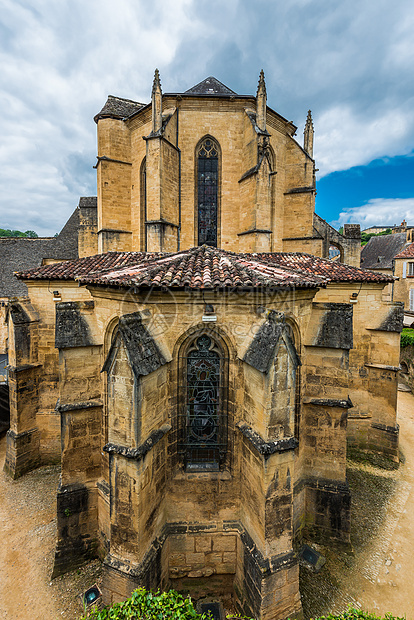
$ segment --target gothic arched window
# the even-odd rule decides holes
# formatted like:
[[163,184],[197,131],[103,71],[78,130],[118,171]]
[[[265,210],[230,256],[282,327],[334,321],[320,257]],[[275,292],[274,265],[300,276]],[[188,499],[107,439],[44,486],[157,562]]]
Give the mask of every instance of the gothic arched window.
[[205,244],[210,246],[217,247],[218,243],[218,207],[219,193],[218,189],[219,183],[219,147],[217,142],[210,137],[206,137],[199,144],[196,152],[197,162],[197,242],[199,246]]
[[181,450],[184,455],[184,461],[187,469],[200,470],[218,470],[225,457],[227,433],[227,421],[223,381],[225,361],[220,351],[212,339],[204,333],[193,342],[184,361],[185,383],[185,401],[182,413],[181,432]]

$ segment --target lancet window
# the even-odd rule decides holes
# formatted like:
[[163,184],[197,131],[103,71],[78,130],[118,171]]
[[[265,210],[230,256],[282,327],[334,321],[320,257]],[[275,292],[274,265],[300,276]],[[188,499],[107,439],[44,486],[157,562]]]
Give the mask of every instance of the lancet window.
[[219,194],[218,190],[219,182],[219,148],[217,142],[210,137],[206,137],[200,143],[197,150],[197,207],[198,245],[206,244],[210,246],[217,247],[218,241],[218,206]]

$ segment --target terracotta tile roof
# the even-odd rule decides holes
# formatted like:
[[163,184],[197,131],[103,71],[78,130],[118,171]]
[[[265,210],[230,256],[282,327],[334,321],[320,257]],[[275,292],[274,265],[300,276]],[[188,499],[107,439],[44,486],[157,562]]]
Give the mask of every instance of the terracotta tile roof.
[[155,254],[148,254],[141,252],[106,252],[108,253],[94,255],[82,258],[74,261],[52,264],[33,269],[18,272],[16,275],[21,279],[37,279],[41,280],[50,279],[59,279],[68,280],[77,278],[83,275],[90,274],[97,272],[102,273],[109,269],[114,269],[136,264],[145,257],[156,256]]
[[388,282],[392,282],[394,278],[387,275],[347,265],[330,259],[326,259],[303,253],[265,253],[257,255],[261,260],[275,262],[281,266],[285,267],[289,267],[303,273],[312,274],[323,278],[330,282]]
[[414,258],[414,242],[409,245],[403,250],[397,254],[396,254],[394,258]]
[[18,277],[24,279],[76,279],[82,284],[95,284],[104,286],[180,288],[201,289],[234,288],[313,288],[324,287],[330,282],[388,282],[393,280],[389,276],[364,270],[305,254],[297,253],[239,254],[205,246],[201,246],[176,253],[112,252],[80,259],[69,263],[50,265],[24,272],[19,273]]

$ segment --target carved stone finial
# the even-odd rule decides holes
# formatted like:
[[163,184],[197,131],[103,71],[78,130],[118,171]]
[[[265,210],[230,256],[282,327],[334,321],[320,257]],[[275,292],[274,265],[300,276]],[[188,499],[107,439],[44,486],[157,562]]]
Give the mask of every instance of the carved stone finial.
[[263,69],[260,72],[259,77],[257,93],[258,94],[260,90],[264,89],[265,94],[266,93],[266,89],[264,72]]
[[159,71],[157,68],[155,70],[153,84],[152,91],[152,95],[156,94],[155,93],[158,89],[161,90],[161,85]]
[[256,98],[256,123],[260,130],[266,131],[266,115],[267,97],[265,81],[264,73],[263,68],[260,73],[257,91]]
[[154,79],[153,83],[152,92],[152,131],[155,133],[161,130],[162,126],[162,94],[160,78],[158,69],[155,69]]
[[311,110],[309,110],[307,116],[304,132],[304,150],[313,158],[314,130],[312,117]]

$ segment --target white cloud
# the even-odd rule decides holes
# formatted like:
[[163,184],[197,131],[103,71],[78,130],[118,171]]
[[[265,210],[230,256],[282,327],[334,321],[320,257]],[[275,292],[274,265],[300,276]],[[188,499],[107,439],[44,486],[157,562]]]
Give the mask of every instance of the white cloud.
[[338,220],[331,223],[336,229],[346,223],[360,223],[362,230],[373,225],[399,225],[404,219],[408,222],[414,221],[414,198],[398,198],[392,199],[376,198],[370,200],[361,206],[343,210],[339,215]]
[[317,121],[316,126],[320,128],[320,132],[317,136],[315,154],[321,177],[334,171],[346,170],[354,166],[364,165],[375,159],[385,155],[392,156],[410,153],[414,146],[414,117],[411,109],[406,109],[404,105],[398,110],[387,110],[377,116],[367,118],[352,111],[348,106],[336,106],[323,113]]
[[0,0],[0,62],[2,69],[0,85],[0,227],[34,229],[43,234],[52,234],[64,224],[82,194],[95,194],[95,126],[92,119],[105,102],[108,93],[149,102],[154,67],[159,67],[164,91],[181,91],[212,74],[240,93],[255,93],[259,69],[265,68],[269,105],[302,127],[309,107],[315,116],[315,154],[321,175],[367,163],[377,157],[405,154],[414,148],[414,83],[410,78],[414,54],[414,5],[411,0],[346,0],[273,0],[160,0],[72,0],[63,3],[52,0]]

